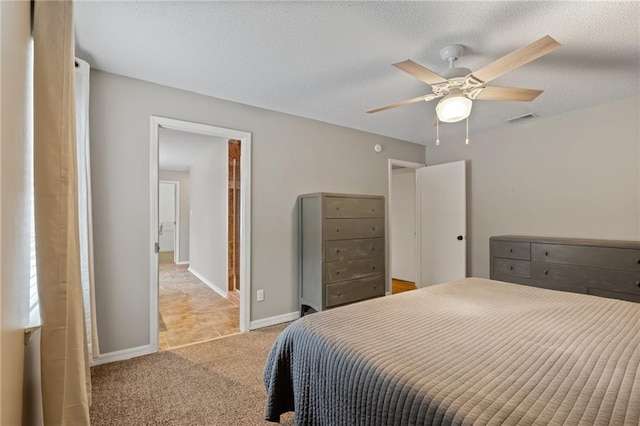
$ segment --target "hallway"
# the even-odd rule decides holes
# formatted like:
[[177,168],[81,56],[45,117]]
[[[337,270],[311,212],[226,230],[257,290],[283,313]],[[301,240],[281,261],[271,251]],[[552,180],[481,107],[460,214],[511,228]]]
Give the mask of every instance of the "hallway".
[[176,265],[172,263],[160,263],[159,268],[159,350],[171,349],[189,344],[198,343],[233,334],[239,333],[239,302],[237,297],[231,297],[227,300],[211,289],[187,270],[188,265]]

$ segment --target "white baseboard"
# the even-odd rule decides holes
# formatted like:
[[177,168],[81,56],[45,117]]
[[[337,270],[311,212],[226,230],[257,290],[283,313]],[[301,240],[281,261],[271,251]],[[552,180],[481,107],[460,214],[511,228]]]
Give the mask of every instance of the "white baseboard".
[[176,263],[176,265],[182,265],[189,264],[189,260],[185,261],[181,261]]
[[132,348],[107,353],[103,354],[100,354],[98,358],[91,360],[91,366],[93,366],[119,361],[125,360],[153,353],[155,353],[150,344]]
[[[91,360],[91,366],[94,366],[119,361],[125,360],[145,355],[151,354],[157,352],[152,349],[151,345],[146,345],[137,347],[101,354],[98,358]],[[253,321],[250,324],[250,330],[253,330],[295,320],[300,318],[300,312],[298,311]],[[202,280],[202,278],[196,273],[190,270],[195,275]],[[213,289],[219,293],[221,292],[212,286]],[[211,285],[203,280],[207,285]]]
[[195,270],[190,266],[187,270],[197,277],[199,279],[208,286],[223,297],[226,298],[228,297],[227,290],[224,290],[218,287]]
[[250,330],[252,330],[270,326],[286,322],[293,321],[300,318],[300,311],[284,314],[253,321],[251,321],[250,326]]

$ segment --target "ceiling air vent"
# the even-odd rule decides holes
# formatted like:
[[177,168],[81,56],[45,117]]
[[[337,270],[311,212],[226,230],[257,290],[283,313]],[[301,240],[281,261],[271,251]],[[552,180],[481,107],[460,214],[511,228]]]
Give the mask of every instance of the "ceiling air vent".
[[536,114],[532,113],[528,113],[526,114],[510,118],[505,120],[507,122],[513,124],[527,120],[534,119],[532,118],[538,117]]

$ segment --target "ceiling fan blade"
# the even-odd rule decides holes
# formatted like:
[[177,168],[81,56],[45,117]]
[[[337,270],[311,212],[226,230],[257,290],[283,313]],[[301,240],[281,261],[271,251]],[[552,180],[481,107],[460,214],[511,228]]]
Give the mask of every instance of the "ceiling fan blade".
[[544,91],[540,90],[509,87],[491,86],[487,86],[476,96],[475,100],[505,101],[532,101]]
[[559,48],[562,45],[548,35],[533,43],[512,52],[475,72],[472,73],[473,77],[485,83],[490,81],[534,60]]
[[390,109],[399,107],[416,103],[423,101],[429,101],[436,98],[441,96],[432,94],[425,95],[410,99],[396,103],[381,107],[367,111],[367,113],[374,113]]
[[407,60],[402,62],[392,64],[397,68],[428,84],[432,85],[449,82],[448,80],[436,73],[411,60]]

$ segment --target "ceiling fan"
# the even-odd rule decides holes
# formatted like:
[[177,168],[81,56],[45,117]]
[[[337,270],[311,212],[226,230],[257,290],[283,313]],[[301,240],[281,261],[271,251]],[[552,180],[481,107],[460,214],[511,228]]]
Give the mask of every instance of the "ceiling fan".
[[394,66],[431,86],[433,93],[421,96],[367,111],[367,113],[374,113],[423,101],[430,101],[438,98],[442,98],[436,107],[436,116],[434,120],[434,126],[439,121],[451,123],[463,120],[470,115],[473,100],[516,101],[532,101],[544,91],[540,90],[510,87],[488,86],[488,82],[555,50],[562,46],[556,40],[547,35],[537,41],[510,53],[474,72],[466,68],[460,67],[455,67],[455,61],[461,57],[463,52],[463,47],[459,45],[448,46],[440,51],[441,58],[449,63],[449,69],[441,74],[436,73],[411,60],[395,63]]

